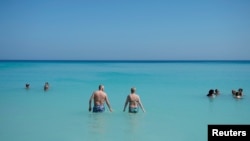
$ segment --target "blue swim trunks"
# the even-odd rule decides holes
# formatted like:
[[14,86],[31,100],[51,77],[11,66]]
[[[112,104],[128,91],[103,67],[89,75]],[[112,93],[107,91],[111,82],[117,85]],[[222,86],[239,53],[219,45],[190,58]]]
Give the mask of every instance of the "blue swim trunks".
[[138,113],[139,109],[138,107],[129,107],[129,113]]
[[100,112],[104,112],[105,110],[105,109],[104,105],[95,105],[93,108],[93,112],[97,112],[95,113]]

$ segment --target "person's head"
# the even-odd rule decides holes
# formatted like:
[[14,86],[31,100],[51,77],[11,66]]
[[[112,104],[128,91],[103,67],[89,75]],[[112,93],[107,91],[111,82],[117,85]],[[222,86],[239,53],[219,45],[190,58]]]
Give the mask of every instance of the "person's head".
[[98,90],[104,91],[104,85],[100,84],[98,88],[100,89]]
[[28,88],[29,88],[30,84],[26,83],[25,87]]
[[217,89],[215,89],[215,94],[219,94],[219,90]]
[[214,94],[214,90],[212,89],[210,89],[209,92],[209,94]]
[[243,89],[241,88],[238,89],[239,92],[243,92]]
[[49,87],[49,83],[47,82],[45,82],[44,87],[48,88]]
[[135,93],[136,89],[137,88],[133,87],[131,89],[131,93]]
[[50,83],[46,82],[45,81],[44,90],[48,90],[49,88],[49,84]]

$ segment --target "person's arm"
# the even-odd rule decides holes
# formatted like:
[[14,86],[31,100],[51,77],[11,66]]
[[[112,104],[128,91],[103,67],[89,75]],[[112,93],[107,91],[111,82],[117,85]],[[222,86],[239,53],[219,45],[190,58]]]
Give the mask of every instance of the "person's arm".
[[129,96],[127,96],[124,106],[123,112],[124,111],[125,112],[127,105],[129,101]]
[[89,101],[89,111],[90,113],[92,109],[91,106],[92,100],[94,96],[94,93],[93,93],[90,98]]
[[108,101],[108,96],[106,94],[105,100],[110,112],[112,112],[112,111],[109,100]]
[[143,106],[139,96],[138,97],[138,103],[141,108],[144,113],[145,111],[145,110]]

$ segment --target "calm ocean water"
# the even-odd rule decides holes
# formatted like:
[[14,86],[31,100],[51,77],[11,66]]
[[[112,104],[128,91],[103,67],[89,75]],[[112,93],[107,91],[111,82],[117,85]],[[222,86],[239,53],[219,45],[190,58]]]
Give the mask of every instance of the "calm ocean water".
[[[59,61],[0,61],[0,141],[7,141],[95,141],[99,140],[108,141],[150,141],[154,140],[185,141],[207,141],[207,124],[250,124],[250,61],[197,61],[141,62],[114,62],[110,61],[104,62]],[[88,101],[92,92],[97,89],[99,84],[104,84],[114,112],[107,112],[100,114],[88,113]],[[122,111],[126,97],[133,86],[137,88],[137,92],[140,96],[146,111],[146,114],[141,111],[137,114],[130,114]],[[239,100],[234,99],[231,95],[231,89],[243,88],[244,98]],[[210,89],[217,89],[222,93],[214,99],[207,98],[206,95]],[[48,92],[43,91],[43,86],[45,82],[49,82],[51,87]],[[25,83],[30,83],[30,90],[25,89]]]

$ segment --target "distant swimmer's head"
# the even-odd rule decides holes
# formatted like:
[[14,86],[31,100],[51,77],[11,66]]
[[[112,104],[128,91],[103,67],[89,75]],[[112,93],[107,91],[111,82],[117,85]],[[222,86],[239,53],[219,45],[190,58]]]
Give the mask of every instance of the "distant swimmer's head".
[[219,94],[219,90],[217,89],[215,89],[215,94]]
[[134,87],[131,88],[131,93],[135,93],[136,92],[136,88]]
[[209,92],[209,94],[214,94],[214,90],[212,89],[210,89]]
[[243,92],[243,89],[241,88],[238,89],[239,92]]
[[215,96],[214,91],[213,89],[210,89],[207,95],[207,96],[212,97],[214,97]]
[[28,88],[30,87],[30,84],[26,83],[25,87]]
[[49,84],[50,83],[46,82],[45,81],[44,90],[48,90],[49,88]]
[[238,89],[239,96],[243,96],[243,89],[241,88]]
[[99,90],[104,91],[104,85],[100,84],[99,86]]

